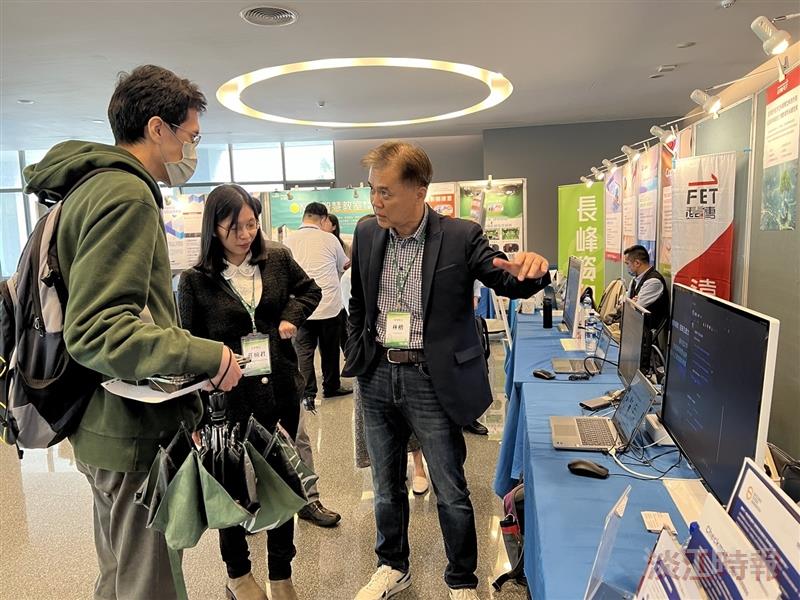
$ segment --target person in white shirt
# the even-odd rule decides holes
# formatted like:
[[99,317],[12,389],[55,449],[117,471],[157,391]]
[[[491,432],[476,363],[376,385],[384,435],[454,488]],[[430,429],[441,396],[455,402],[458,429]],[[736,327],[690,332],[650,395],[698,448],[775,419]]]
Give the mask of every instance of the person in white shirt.
[[[314,354],[319,345],[323,379],[322,388],[324,398],[328,398],[350,394],[352,389],[341,386],[339,332],[340,316],[343,306],[340,283],[340,277],[349,264],[341,244],[333,234],[323,230],[328,216],[327,206],[313,201],[305,207],[302,224],[299,230],[290,234],[285,244],[290,250],[294,259],[322,290],[322,299],[316,310],[298,329],[293,341],[298,359],[298,366],[305,383],[303,403],[306,410],[301,410],[300,421],[295,442],[301,459],[313,470],[313,454],[306,428],[307,410],[313,411],[315,399],[318,391],[314,363]],[[322,527],[333,527],[341,520],[340,515],[323,507],[316,484],[308,493],[309,504],[298,513],[299,517]]]

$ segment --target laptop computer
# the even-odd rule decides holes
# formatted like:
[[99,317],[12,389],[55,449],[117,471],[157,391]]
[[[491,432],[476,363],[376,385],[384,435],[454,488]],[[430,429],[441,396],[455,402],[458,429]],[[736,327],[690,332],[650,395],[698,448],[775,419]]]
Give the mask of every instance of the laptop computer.
[[566,450],[597,451],[602,452],[626,447],[636,431],[641,425],[657,394],[656,389],[641,372],[637,372],[614,414],[611,418],[594,416],[550,416],[550,422],[552,443],[555,449]]
[[587,373],[594,375],[601,373],[605,364],[605,358],[611,343],[611,338],[604,328],[598,341],[597,347],[594,355],[585,359],[555,358],[551,358],[552,370],[558,374]]

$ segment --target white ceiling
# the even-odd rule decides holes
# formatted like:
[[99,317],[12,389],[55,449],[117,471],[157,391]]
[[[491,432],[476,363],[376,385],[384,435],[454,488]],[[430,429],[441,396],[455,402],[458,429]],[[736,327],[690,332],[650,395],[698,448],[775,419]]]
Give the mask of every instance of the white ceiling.
[[[0,144],[3,149],[44,148],[64,138],[110,139],[109,127],[91,121],[104,118],[117,73],[148,62],[163,65],[197,82],[209,98],[209,109],[202,122],[204,139],[211,142],[399,137],[472,134],[489,128],[624,119],[687,113],[692,105],[687,96],[694,87],[706,87],[741,76],[767,59],[748,24],[758,15],[774,16],[800,11],[800,0],[739,0],[732,8],[722,9],[718,0],[543,0],[522,2],[384,1],[280,1],[272,3],[294,9],[301,15],[297,24],[282,28],[260,28],[244,23],[237,14],[257,1],[68,1],[0,0],[2,130]],[[320,130],[311,127],[279,125],[238,115],[220,106],[215,97],[217,87],[232,77],[262,67],[323,58],[362,56],[420,57],[468,63],[505,74],[515,86],[511,98],[495,108],[452,121],[394,129]],[[246,92],[244,99],[260,110],[301,118],[350,121],[410,118],[459,109],[479,101],[485,93],[482,85],[453,74],[370,68],[299,74],[258,84]],[[660,64],[677,64],[679,70],[660,79],[648,79]],[[800,37],[799,19],[782,24],[797,42]],[[678,50],[676,43],[694,40],[695,47]],[[19,98],[35,100],[33,106],[16,103]]]

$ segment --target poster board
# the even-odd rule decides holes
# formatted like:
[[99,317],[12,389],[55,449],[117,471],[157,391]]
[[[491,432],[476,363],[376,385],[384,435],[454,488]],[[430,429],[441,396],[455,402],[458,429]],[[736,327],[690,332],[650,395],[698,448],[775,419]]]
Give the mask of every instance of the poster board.
[[512,261],[516,253],[526,249],[526,198],[527,194],[526,179],[493,180],[490,185],[489,180],[459,182],[459,216],[481,223],[492,248],[505,252]]
[[598,299],[604,288],[605,265],[604,258],[605,253],[604,202],[604,183],[595,181],[590,188],[583,184],[559,186],[558,193],[558,264],[561,272],[565,273],[570,255],[581,259],[583,264],[581,290],[588,286],[593,288],[594,298]]
[[639,175],[637,183],[637,243],[646,248],[649,254],[651,264],[655,265],[656,257],[656,240],[659,212],[659,180],[661,152],[659,144],[643,152],[639,161]]
[[170,266],[173,271],[181,271],[189,268],[197,264],[200,252],[203,212],[205,203],[205,195],[176,195],[178,196],[164,196],[162,214],[167,241]]

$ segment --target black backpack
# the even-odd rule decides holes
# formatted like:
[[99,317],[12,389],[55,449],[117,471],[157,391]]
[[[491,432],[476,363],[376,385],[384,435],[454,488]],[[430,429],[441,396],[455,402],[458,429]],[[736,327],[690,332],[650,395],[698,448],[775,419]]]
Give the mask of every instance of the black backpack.
[[520,483],[504,496],[504,511],[506,516],[500,523],[506,552],[512,569],[500,576],[491,583],[498,592],[506,582],[513,581],[517,584],[526,588],[527,597],[531,598],[528,588],[524,570],[524,483]]
[[[75,431],[92,395],[102,380],[100,374],[81,366],[68,355],[63,336],[64,315],[67,303],[67,289],[62,274],[57,254],[58,225],[63,204],[74,191],[94,175],[120,169],[100,168],[87,173],[38,221],[22,252],[16,272],[6,281],[0,282],[0,439],[7,444],[16,444],[18,448],[45,448],[57,443]],[[52,198],[39,198],[43,204],[51,204]]]

